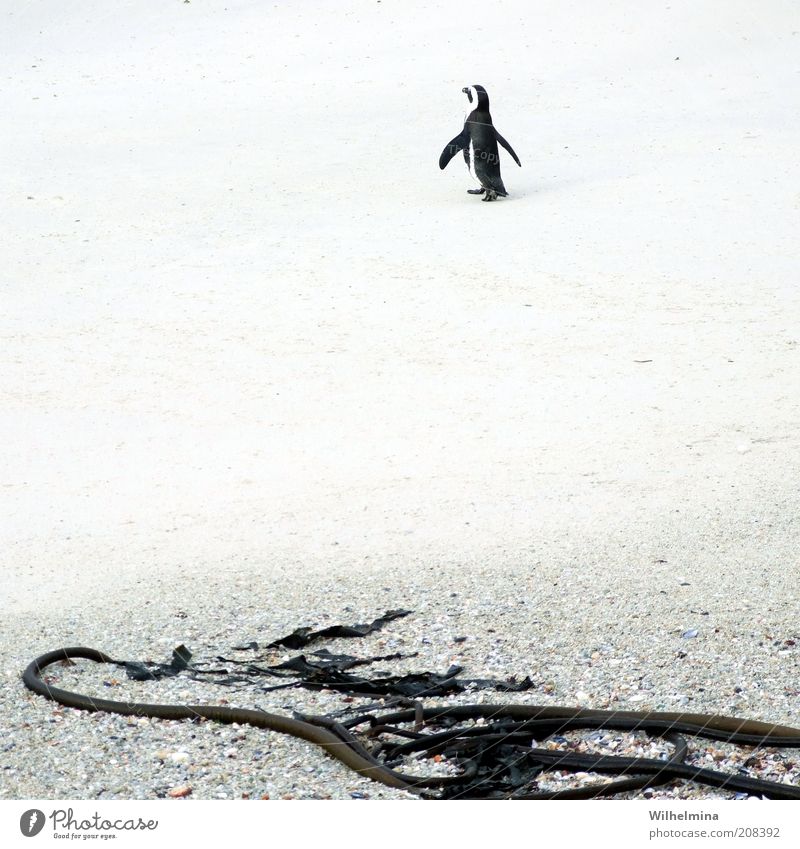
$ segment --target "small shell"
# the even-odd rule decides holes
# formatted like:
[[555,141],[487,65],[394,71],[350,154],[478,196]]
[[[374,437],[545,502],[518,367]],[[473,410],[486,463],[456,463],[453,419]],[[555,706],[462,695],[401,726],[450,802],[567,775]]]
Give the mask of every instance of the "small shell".
[[168,791],[167,795],[172,798],[183,798],[190,795],[192,792],[192,787],[185,785],[178,787],[174,788]]

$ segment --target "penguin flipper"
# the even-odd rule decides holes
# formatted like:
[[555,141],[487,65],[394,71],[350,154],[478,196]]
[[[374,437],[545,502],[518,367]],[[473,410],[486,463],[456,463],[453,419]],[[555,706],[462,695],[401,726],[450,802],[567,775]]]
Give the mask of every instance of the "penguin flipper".
[[522,164],[514,151],[508,142],[495,130],[496,139],[498,143],[502,145],[517,163],[520,168]]
[[[446,145],[439,158],[439,167],[443,170],[459,150],[468,150],[469,142],[466,134],[463,130],[460,134],[454,138]],[[466,158],[469,153],[465,153]]]

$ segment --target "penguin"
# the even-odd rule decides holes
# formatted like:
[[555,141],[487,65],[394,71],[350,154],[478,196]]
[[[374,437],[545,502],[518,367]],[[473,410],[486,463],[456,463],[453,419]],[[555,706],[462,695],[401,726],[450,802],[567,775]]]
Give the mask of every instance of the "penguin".
[[507,193],[500,174],[498,143],[504,147],[521,168],[521,163],[515,152],[493,125],[489,109],[489,99],[485,88],[479,84],[462,88],[469,102],[475,106],[466,117],[462,131],[446,145],[439,159],[439,167],[443,170],[458,151],[462,150],[468,168],[480,184],[481,188],[467,190],[471,194],[484,194],[482,201],[494,201],[499,196],[507,197]]

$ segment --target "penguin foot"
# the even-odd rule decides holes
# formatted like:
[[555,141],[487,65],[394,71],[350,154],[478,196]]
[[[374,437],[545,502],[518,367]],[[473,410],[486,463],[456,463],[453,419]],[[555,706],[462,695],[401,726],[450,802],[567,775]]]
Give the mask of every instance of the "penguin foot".
[[466,190],[470,194],[477,195],[485,193],[485,189],[482,187],[478,189],[472,189]]
[[485,202],[495,201],[498,196],[497,192],[491,190],[487,190],[485,196],[481,199]]

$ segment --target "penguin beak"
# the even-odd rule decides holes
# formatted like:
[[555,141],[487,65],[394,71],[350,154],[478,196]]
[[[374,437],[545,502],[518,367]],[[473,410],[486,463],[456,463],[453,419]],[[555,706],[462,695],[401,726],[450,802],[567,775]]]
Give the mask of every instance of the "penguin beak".
[[462,87],[462,92],[466,94],[470,103],[472,103],[473,100],[471,92],[469,88],[470,87],[464,87],[463,89]]

